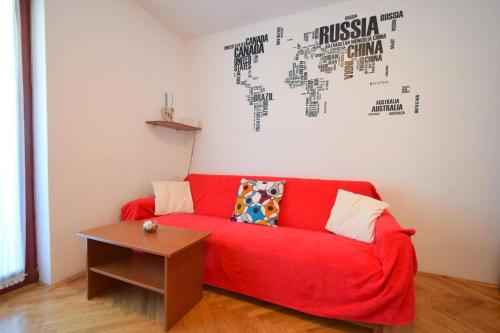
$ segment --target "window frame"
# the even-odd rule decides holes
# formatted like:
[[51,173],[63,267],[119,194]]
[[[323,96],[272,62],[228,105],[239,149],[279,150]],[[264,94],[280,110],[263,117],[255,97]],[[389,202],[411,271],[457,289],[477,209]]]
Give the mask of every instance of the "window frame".
[[26,285],[34,282],[38,280],[36,244],[35,214],[34,191],[33,123],[33,102],[32,79],[31,20],[31,0],[19,0],[21,32],[21,46],[23,90],[24,155],[25,179],[25,202],[26,234],[25,269],[26,276],[24,281],[9,287],[0,290],[0,294],[3,294]]

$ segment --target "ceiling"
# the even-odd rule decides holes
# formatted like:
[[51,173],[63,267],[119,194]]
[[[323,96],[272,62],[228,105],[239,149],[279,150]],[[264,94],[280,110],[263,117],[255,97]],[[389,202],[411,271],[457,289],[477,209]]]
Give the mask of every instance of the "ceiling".
[[246,25],[278,17],[289,15],[303,11],[340,2],[344,0],[230,0],[134,0],[137,2],[172,30],[174,31],[184,39],[189,39]]

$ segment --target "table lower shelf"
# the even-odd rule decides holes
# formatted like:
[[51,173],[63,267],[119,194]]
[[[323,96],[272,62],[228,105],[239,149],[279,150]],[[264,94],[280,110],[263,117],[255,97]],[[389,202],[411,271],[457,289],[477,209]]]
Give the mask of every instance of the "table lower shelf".
[[156,292],[161,294],[165,294],[164,283],[164,257],[145,253],[135,253],[128,256],[106,263],[89,267],[90,271],[103,275],[131,284]]

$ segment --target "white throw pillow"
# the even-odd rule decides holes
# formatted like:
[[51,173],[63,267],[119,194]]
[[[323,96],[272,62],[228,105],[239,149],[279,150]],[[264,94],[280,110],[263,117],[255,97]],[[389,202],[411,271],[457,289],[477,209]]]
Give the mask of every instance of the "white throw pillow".
[[192,199],[189,182],[175,181],[156,181],[152,183],[155,199],[155,215],[160,215],[182,213],[192,213],[194,212]]
[[374,225],[376,220],[389,205],[386,203],[366,196],[353,193],[339,189],[335,203],[332,209],[330,217],[325,227],[325,229],[336,234],[344,236],[353,239],[369,243],[373,242],[374,238]]

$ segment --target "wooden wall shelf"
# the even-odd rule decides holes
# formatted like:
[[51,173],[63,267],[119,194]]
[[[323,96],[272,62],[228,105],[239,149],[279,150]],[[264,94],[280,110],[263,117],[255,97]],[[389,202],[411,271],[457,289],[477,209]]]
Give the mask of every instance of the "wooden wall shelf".
[[159,120],[154,120],[156,121],[146,121],[145,123],[149,125],[165,127],[183,131],[196,131],[201,130],[201,128],[185,124],[175,122]]

